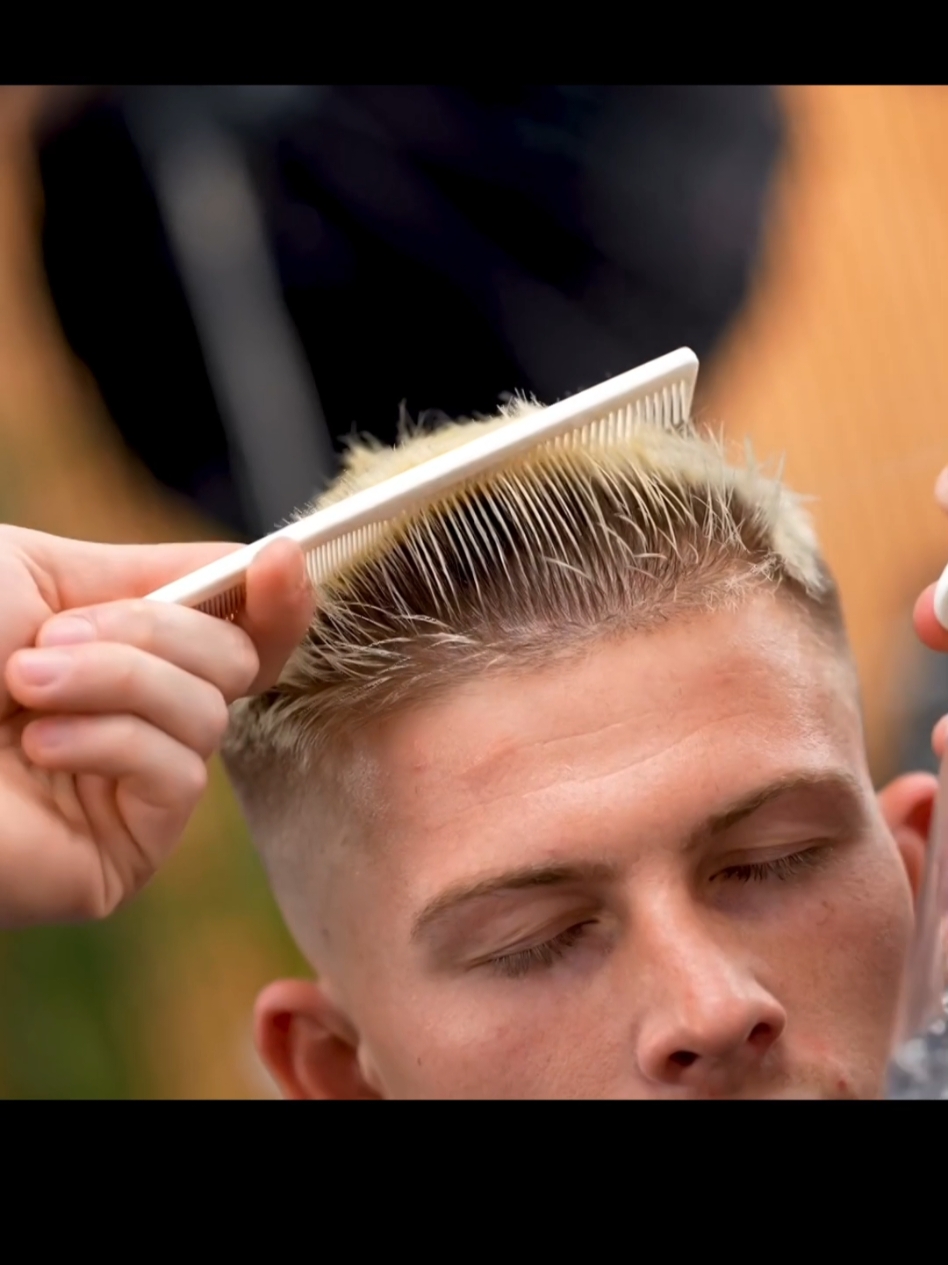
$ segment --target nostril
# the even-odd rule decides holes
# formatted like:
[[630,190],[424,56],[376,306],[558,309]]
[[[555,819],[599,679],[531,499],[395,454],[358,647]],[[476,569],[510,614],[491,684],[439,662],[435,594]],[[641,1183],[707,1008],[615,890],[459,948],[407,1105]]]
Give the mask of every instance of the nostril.
[[670,1062],[680,1067],[685,1068],[689,1067],[697,1060],[698,1056],[695,1052],[680,1050],[671,1055]]
[[762,1044],[771,1040],[773,1035],[773,1031],[771,1025],[762,1022],[757,1024],[752,1030],[749,1035],[748,1040],[750,1044]]

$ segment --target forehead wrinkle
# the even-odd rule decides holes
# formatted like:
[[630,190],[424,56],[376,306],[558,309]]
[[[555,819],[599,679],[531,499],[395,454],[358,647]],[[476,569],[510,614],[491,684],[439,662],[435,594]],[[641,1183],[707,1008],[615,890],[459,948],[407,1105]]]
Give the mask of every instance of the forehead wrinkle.
[[[535,709],[535,719],[520,717],[520,732],[498,734],[486,753],[464,751],[463,736],[459,748],[448,733],[447,741],[437,732],[445,720],[439,709],[424,715],[425,729],[410,736],[396,760],[414,776],[432,773],[440,779],[447,774],[467,785],[488,784],[496,774],[521,777],[523,772],[511,770],[511,764],[525,764],[516,757],[524,752],[556,760],[558,748],[567,747],[566,755],[560,760],[561,765],[569,765],[569,748],[603,740],[630,728],[642,730],[656,713],[663,718],[670,712],[665,697],[648,701],[629,714],[602,724],[595,715],[584,721],[567,712],[568,731],[549,736],[540,730],[552,711],[557,724],[563,725],[562,699],[541,696]],[[767,697],[768,708],[761,710],[761,699],[748,696],[754,692],[746,665],[741,664],[716,671],[718,678],[737,678],[749,685],[748,691],[727,689],[720,679],[714,692],[716,713],[712,717],[692,719],[690,733],[665,744],[667,750],[713,726],[732,723],[747,714],[764,724],[773,711],[774,698]],[[454,716],[453,725],[480,724],[490,709],[490,693],[497,679],[485,683],[484,705],[471,712],[462,706],[461,720]],[[800,704],[792,705],[785,689],[778,691],[783,710],[789,709],[798,717]],[[759,667],[766,683],[773,675],[768,665],[750,664],[751,669]],[[672,679],[666,694],[675,696],[681,683]],[[536,675],[530,683],[542,684],[544,673]],[[451,696],[446,701],[450,714]]]
[[[480,792],[473,801],[462,805],[455,804],[449,812],[427,823],[427,829],[437,830],[451,824],[455,825],[491,806],[501,807],[513,800],[523,806],[552,792],[568,792],[571,788],[587,786],[593,781],[604,786],[636,770],[640,772],[702,736],[706,730],[733,723],[738,716],[754,710],[743,706],[694,727],[686,734],[666,743],[657,751],[607,750],[605,761],[585,772],[578,772],[571,766],[583,755],[575,751],[573,760],[566,756],[554,762],[544,763],[533,760],[515,762],[516,753],[523,749],[515,742],[507,743],[501,751],[488,758],[488,769],[480,763],[470,770],[459,774],[456,780],[470,791]],[[528,744],[530,755],[548,754],[551,748],[564,743],[575,744],[577,735],[573,734]],[[606,737],[610,731],[640,726],[641,717],[631,720],[616,722],[584,735],[591,740]],[[436,768],[431,770],[440,782],[446,775]],[[416,806],[412,801],[407,807],[409,812]]]

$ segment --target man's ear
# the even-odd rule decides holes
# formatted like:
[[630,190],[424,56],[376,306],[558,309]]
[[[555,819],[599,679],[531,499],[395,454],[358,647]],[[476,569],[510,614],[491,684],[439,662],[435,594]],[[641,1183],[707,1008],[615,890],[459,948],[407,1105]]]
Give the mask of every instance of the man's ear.
[[897,778],[878,793],[878,801],[885,821],[896,842],[907,871],[913,895],[918,896],[922,878],[938,782],[933,775],[925,773],[912,773]]
[[296,1100],[316,1099],[329,1100],[377,1099],[382,1096],[370,1085],[360,1062],[358,1034],[349,1020],[318,983],[304,980],[284,980],[269,985],[257,999],[254,1017],[255,1040],[261,1058],[285,1098]]

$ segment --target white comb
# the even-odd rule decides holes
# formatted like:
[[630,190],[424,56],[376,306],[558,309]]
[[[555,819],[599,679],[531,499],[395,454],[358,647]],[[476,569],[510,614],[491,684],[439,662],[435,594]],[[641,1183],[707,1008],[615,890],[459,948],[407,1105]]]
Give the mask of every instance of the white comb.
[[151,600],[186,605],[221,618],[232,618],[243,607],[245,574],[255,556],[273,540],[284,538],[296,541],[304,549],[310,579],[316,589],[366,550],[405,512],[419,508],[484,471],[501,468],[507,461],[535,449],[579,447],[621,440],[642,422],[670,428],[689,419],[699,360],[690,349],[681,349],[486,434],[290,524],[256,542],[149,594]]

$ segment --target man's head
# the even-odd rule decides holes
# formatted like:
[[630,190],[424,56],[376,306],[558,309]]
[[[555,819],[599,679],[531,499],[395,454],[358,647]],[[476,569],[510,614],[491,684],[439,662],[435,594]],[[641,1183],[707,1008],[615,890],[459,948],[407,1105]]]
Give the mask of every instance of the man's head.
[[[236,709],[224,756],[288,922],[321,978],[272,986],[258,1004],[258,1043],[288,1095],[478,1096],[868,1095],[879,1091],[934,789],[930,778],[904,779],[876,800],[866,767],[856,684],[835,593],[806,517],[791,494],[751,465],[734,469],[711,440],[643,426],[632,440],[611,447],[548,453],[485,478],[398,524],[325,592],[310,634],[273,691]],[[327,501],[352,493],[506,418],[408,439],[395,451],[359,448]]]

